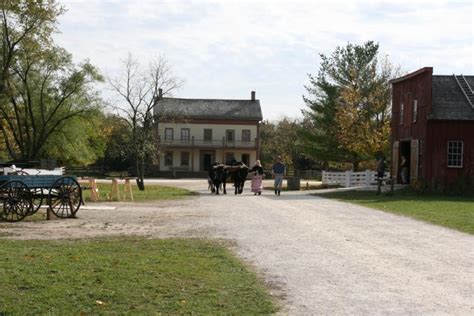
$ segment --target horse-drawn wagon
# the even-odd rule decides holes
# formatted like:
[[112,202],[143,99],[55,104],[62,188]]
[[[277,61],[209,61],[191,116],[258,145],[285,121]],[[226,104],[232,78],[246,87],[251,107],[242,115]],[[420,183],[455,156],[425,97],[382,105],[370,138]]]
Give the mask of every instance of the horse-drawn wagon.
[[27,175],[20,172],[14,172],[17,174],[6,174],[0,175],[0,221],[16,222],[21,220],[27,216],[35,213],[45,204],[52,213],[58,217],[65,218],[69,218],[74,217],[83,202],[82,195],[82,189],[77,181],[75,177],[50,174]]

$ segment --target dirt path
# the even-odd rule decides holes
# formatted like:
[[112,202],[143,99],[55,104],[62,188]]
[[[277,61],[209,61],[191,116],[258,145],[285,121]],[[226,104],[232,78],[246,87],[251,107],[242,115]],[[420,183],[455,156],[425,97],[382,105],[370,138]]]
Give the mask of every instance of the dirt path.
[[[284,193],[279,198],[267,191],[261,196],[254,196],[246,190],[242,196],[226,195],[215,196],[201,190],[202,195],[183,201],[137,204],[126,203],[100,204],[99,209],[83,209],[78,213],[79,219],[31,223],[0,224],[0,235],[12,234],[12,238],[38,238],[43,239],[71,237],[75,238],[123,234],[137,234],[156,237],[184,236],[220,238],[234,241],[236,253],[256,268],[275,289],[275,295],[283,297],[284,309],[281,313],[295,315],[322,314],[392,314],[396,315],[429,314],[474,315],[474,237],[469,235],[389,214],[353,205],[310,196],[300,193]],[[203,188],[203,181],[184,180],[166,183],[198,190]],[[110,210],[107,206],[117,207]]]

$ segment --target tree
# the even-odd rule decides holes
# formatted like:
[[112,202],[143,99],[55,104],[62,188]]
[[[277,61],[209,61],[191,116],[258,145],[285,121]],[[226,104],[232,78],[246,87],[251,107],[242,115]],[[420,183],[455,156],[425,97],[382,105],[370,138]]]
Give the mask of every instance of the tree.
[[64,8],[54,0],[34,1],[36,0],[2,0],[0,5],[1,15],[1,32],[2,42],[1,49],[0,90],[0,95],[3,95],[7,89],[7,82],[9,78],[14,64],[19,53],[23,51],[35,51],[42,47],[47,47],[52,43],[51,34],[56,30],[57,18],[64,12]]
[[344,162],[350,160],[351,152],[341,147],[338,138],[338,128],[336,118],[336,104],[339,97],[339,90],[337,86],[327,81],[325,74],[320,71],[317,77],[309,75],[311,85],[305,87],[308,92],[316,98],[312,99],[302,96],[309,110],[303,110],[303,114],[307,121],[312,122],[307,124],[306,128],[298,130],[299,138],[301,142],[302,151],[314,158],[326,164],[327,167],[327,161]]
[[106,150],[103,159],[101,160],[101,164],[114,171],[123,171],[128,170],[134,166],[133,156],[133,152],[130,147],[132,136],[131,128],[130,127],[126,120],[121,117],[114,115],[110,115],[105,119],[103,132],[106,137]]
[[277,156],[281,156],[288,169],[295,169],[300,168],[304,165],[311,164],[300,149],[301,144],[298,140],[298,134],[301,129],[307,129],[310,122],[306,120],[302,121],[291,119],[285,117],[277,122],[273,123],[266,121],[263,122],[260,127],[261,149],[261,159],[263,163],[267,168],[271,167]]
[[[53,1],[4,1],[2,8],[2,33],[3,73],[1,78],[2,90],[0,105],[0,134],[10,157],[16,160],[36,160],[45,156],[61,159],[65,162],[89,162],[100,155],[101,148],[91,146],[95,138],[90,127],[92,117],[96,116],[101,106],[100,100],[93,89],[93,84],[102,79],[98,71],[87,62],[77,66],[73,64],[71,55],[53,43],[51,35],[55,29],[56,17],[64,11]],[[84,134],[86,130],[90,131],[89,135]],[[78,154],[78,148],[84,149]],[[96,152],[91,151],[95,148]]]
[[390,79],[398,75],[398,71],[386,59],[379,64],[379,44],[370,41],[360,45],[348,44],[344,47],[339,47],[329,56],[320,54],[322,60],[317,79],[310,75],[310,86],[305,88],[313,98],[303,97],[310,110],[304,113],[313,120],[315,128],[314,134],[305,133],[305,140],[309,147],[313,146],[313,152],[326,160],[351,162],[356,170],[360,162],[374,157],[378,154],[388,151],[390,125]]
[[124,73],[120,76],[114,79],[109,79],[109,83],[112,89],[119,97],[122,103],[117,109],[123,116],[131,129],[132,147],[138,184],[140,189],[144,190],[144,178],[146,162],[153,158],[158,152],[157,143],[154,137],[154,115],[153,111],[156,104],[160,101],[162,97],[168,95],[173,91],[178,88],[180,84],[180,80],[173,75],[171,68],[166,60],[162,56],[152,62],[145,71],[130,53],[127,59],[122,62],[124,67]]
[[106,131],[110,127],[106,126],[108,122],[101,111],[100,110],[90,111],[85,115],[77,116],[68,120],[66,128],[62,128],[47,141],[44,147],[44,156],[52,158],[67,166],[82,166],[92,164],[104,156],[107,146],[108,135]]

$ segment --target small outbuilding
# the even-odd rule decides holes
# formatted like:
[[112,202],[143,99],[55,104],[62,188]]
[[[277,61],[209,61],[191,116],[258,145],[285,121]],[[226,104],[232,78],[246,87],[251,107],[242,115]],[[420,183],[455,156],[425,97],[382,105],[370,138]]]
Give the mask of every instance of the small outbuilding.
[[474,76],[454,75],[433,75],[433,67],[425,67],[402,77],[392,80],[392,118],[391,125],[392,165],[393,175],[397,177],[397,183],[413,183],[416,179],[448,186],[459,181],[469,181],[474,184]]

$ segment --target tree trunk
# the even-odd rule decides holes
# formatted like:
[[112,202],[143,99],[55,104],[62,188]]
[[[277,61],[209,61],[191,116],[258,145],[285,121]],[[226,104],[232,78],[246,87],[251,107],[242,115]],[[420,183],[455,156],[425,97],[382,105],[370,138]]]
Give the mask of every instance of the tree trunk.
[[136,168],[137,180],[136,178],[137,185],[140,191],[144,191],[145,190],[144,179],[144,162],[142,158],[138,157],[137,156],[136,163]]
[[359,171],[359,167],[360,161],[353,161],[352,163],[353,167],[353,171],[355,172]]

